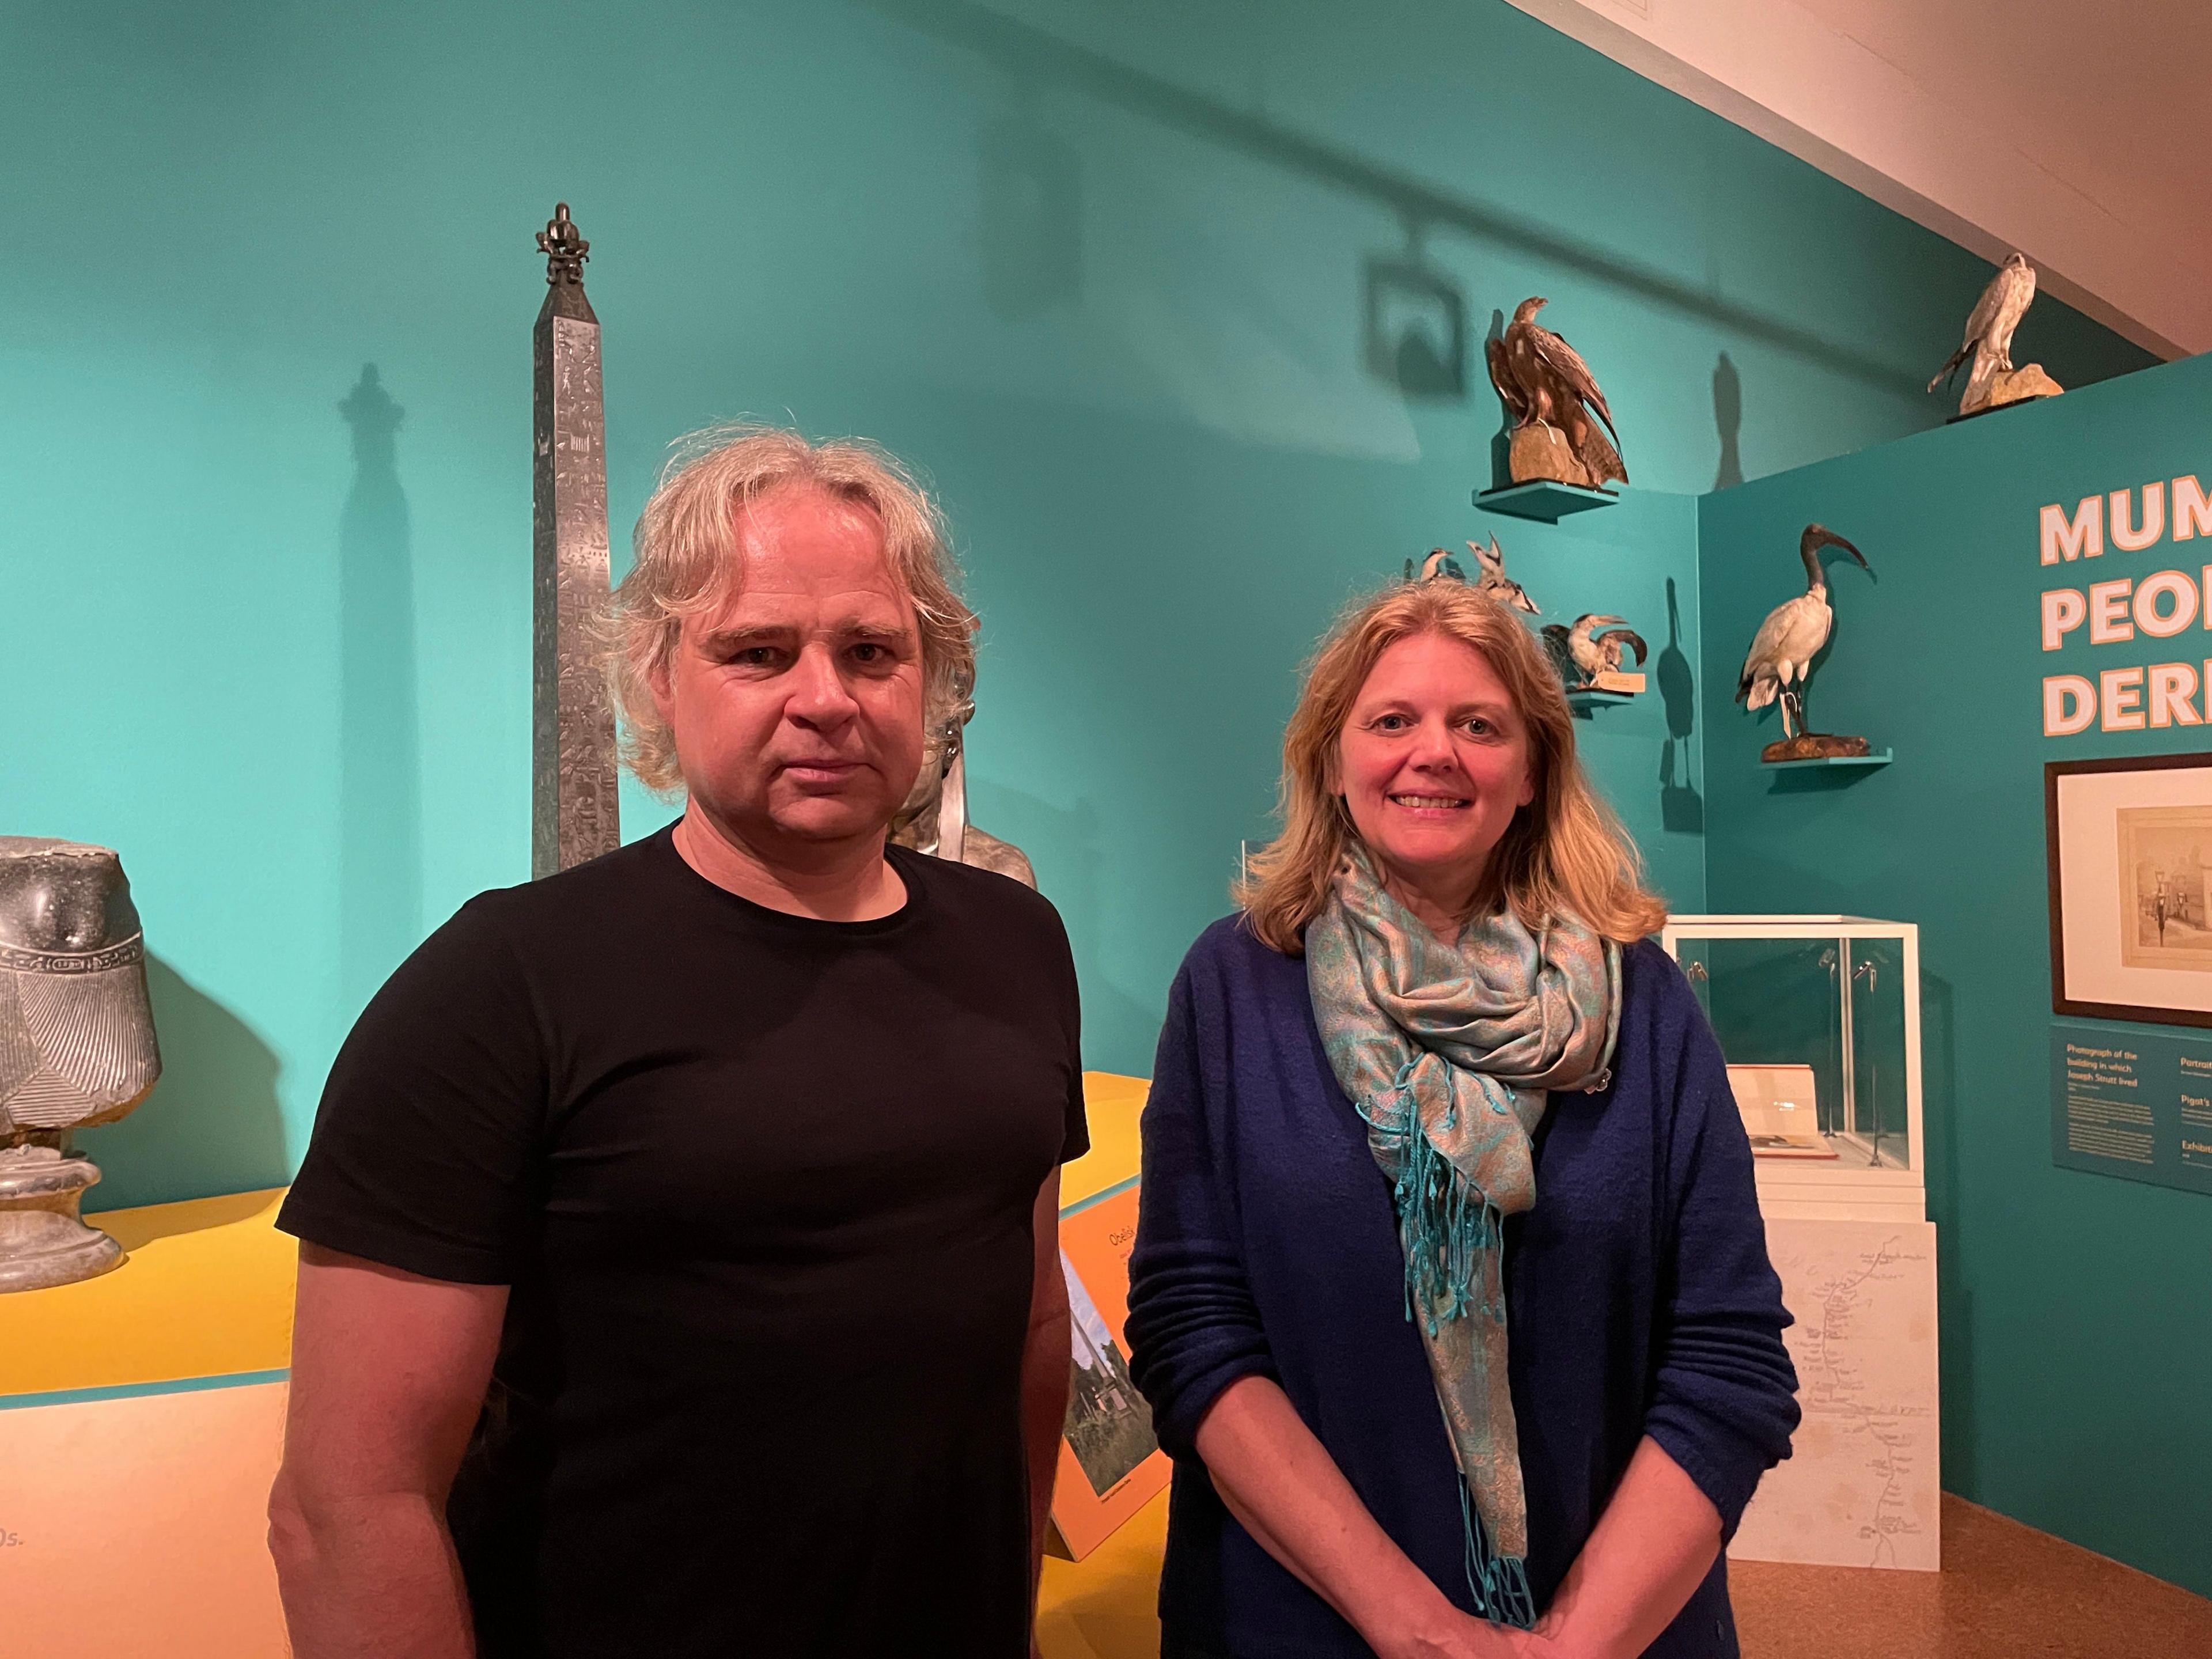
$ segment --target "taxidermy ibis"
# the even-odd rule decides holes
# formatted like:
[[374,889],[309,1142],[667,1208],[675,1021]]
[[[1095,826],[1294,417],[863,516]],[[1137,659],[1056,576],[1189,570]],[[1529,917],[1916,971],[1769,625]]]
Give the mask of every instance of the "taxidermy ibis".
[[[1534,322],[1535,313],[1549,302],[1540,296],[1522,301],[1500,340],[1487,343],[1486,355],[1492,381],[1519,426],[1534,424],[1560,429],[1595,486],[1601,487],[1607,477],[1628,483],[1607,402],[1586,362],[1562,337]],[[1603,434],[1589,417],[1592,410],[1606,427]]]
[[[1632,650],[1635,662],[1640,668],[1648,653],[1644,641],[1625,626],[1625,619],[1611,615],[1587,614],[1577,618],[1568,634],[1568,657],[1579,675],[1580,685],[1593,684],[1600,674],[1619,672],[1625,647]],[[1610,624],[1621,624],[1601,635],[1595,630]]]
[[1754,712],[1780,699],[1785,738],[1795,738],[1802,731],[1802,688],[1812,660],[1826,644],[1832,629],[1832,614],[1820,553],[1822,547],[1840,547],[1871,574],[1870,567],[1852,543],[1816,523],[1808,525],[1801,535],[1801,556],[1807,571],[1807,591],[1771,610],[1758,630],[1741,672],[1736,699]]
[[1531,615],[1541,614],[1521,585],[1506,577],[1504,552],[1493,532],[1486,548],[1470,541],[1466,544],[1475,557],[1482,574],[1477,586],[1509,608]]
[[1966,323],[1961,346],[1928,384],[1928,392],[1954,378],[1961,365],[1972,359],[1967,391],[1962,401],[1962,409],[1973,406],[1996,374],[2014,370],[2010,350],[2013,334],[2035,295],[2037,273],[2023,255],[2015,251],[2007,258],[1984,292]]

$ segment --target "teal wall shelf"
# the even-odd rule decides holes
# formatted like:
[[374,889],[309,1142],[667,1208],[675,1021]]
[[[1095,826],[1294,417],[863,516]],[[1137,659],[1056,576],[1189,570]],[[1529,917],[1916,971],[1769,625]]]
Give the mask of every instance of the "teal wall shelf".
[[1893,758],[1893,750],[1887,749],[1863,756],[1823,757],[1778,762],[1763,762],[1762,766],[1771,770],[1815,768],[1844,768],[1871,769],[1890,764]]
[[1618,494],[1550,481],[1534,481],[1502,489],[1474,493],[1474,506],[1483,511],[1553,524],[1571,514],[1620,504]]

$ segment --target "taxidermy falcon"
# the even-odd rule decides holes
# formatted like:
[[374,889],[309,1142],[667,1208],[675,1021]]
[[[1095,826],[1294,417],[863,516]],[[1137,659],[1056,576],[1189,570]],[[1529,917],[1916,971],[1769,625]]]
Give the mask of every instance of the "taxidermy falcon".
[[1840,547],[1872,574],[1862,553],[1848,540],[1816,523],[1808,525],[1801,534],[1801,556],[1807,570],[1807,591],[1774,608],[1760,625],[1742,668],[1735,699],[1754,712],[1780,699],[1785,737],[1796,738],[1802,730],[1802,688],[1811,661],[1827,642],[1833,622],[1820,551],[1823,547]]
[[1972,357],[1967,398],[1972,402],[1976,389],[1984,387],[1997,372],[2010,372],[2014,367],[2009,352],[2013,334],[2034,296],[2038,275],[2023,255],[2015,252],[2008,257],[1984,292],[1966,323],[1962,344],[1926,386],[1931,394],[1942,384],[1952,379],[1963,363]]
[[[1607,402],[1585,362],[1563,337],[1533,320],[1547,300],[1537,296],[1521,302],[1501,339],[1486,343],[1486,356],[1492,382],[1519,426],[1538,425],[1561,429],[1595,488],[1609,478],[1628,483]],[[1589,418],[1593,410],[1612,438],[1611,443]]]
[[1541,614],[1521,585],[1506,577],[1503,550],[1493,533],[1486,548],[1470,541],[1467,544],[1477,561],[1482,574],[1477,586],[1510,609],[1531,615]]
[[[1625,647],[1632,650],[1635,662],[1640,668],[1648,654],[1644,641],[1625,626],[1625,619],[1614,616],[1587,614],[1577,618],[1568,635],[1568,651],[1571,661],[1580,674],[1580,684],[1592,684],[1600,674],[1619,672]],[[1623,624],[1601,635],[1594,630],[1608,624]]]

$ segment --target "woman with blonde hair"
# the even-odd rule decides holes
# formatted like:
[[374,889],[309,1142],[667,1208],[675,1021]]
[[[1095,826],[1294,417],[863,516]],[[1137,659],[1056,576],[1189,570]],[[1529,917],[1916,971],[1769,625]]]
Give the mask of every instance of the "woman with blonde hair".
[[1143,1184],[1127,1322],[1134,1374],[1176,1467],[1161,1600],[1164,1659],[1304,1656],[1734,1656],[1723,1547],[1763,1472],[1786,1453],[1798,1417],[1778,1283],[1766,1257],[1747,1144],[1713,1036],[1679,969],[1647,937],[1665,921],[1630,841],[1583,776],[1558,676],[1522,624],[1479,590],[1449,578],[1391,587],[1345,616],[1316,655],[1285,739],[1281,832],[1236,890],[1241,909],[1199,938],[1173,987],[1144,1127]]

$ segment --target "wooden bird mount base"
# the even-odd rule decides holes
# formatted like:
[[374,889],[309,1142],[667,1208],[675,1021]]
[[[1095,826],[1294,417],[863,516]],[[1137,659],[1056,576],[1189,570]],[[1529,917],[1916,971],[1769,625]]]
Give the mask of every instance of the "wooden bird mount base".
[[1962,416],[2019,402],[2062,394],[2063,388],[2045,372],[2040,363],[2033,363],[2016,369],[2000,371],[1993,375],[1984,395],[1976,399],[1973,388],[1970,387],[1959,411]]
[[1761,751],[1761,762],[1770,763],[1819,759],[1865,757],[1870,753],[1869,741],[1863,737],[1808,733],[1768,744]]
[[1516,428],[1511,435],[1508,471],[1514,484],[1550,480],[1585,489],[1597,486],[1559,428],[1534,424]]

